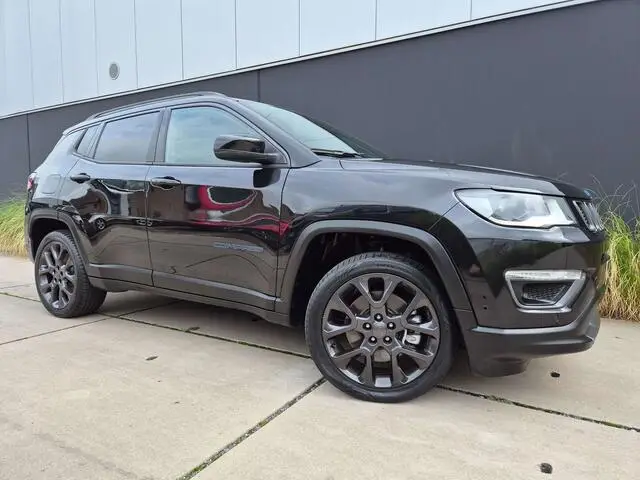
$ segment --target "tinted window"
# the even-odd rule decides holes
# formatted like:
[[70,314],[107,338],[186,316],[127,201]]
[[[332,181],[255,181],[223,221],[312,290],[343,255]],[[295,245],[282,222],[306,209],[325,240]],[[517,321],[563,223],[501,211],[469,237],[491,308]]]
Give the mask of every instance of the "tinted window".
[[95,155],[96,160],[103,162],[116,163],[143,163],[150,159],[150,149],[154,134],[159,113],[155,112],[110,122],[106,124],[98,143]]
[[85,132],[79,144],[76,149],[76,150],[80,155],[89,156],[89,149],[92,141],[98,129],[98,125],[95,125],[88,128]]
[[165,163],[182,164],[205,164],[218,163],[239,164],[219,159],[214,155],[214,144],[217,137],[221,135],[241,135],[261,138],[257,132],[228,112],[212,107],[193,107],[189,108],[176,109],[172,111],[167,133],[165,156]]

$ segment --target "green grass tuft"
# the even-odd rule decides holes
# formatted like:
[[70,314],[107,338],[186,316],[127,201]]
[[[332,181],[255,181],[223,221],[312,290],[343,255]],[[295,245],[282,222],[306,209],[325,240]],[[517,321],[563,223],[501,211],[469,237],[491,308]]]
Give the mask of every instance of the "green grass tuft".
[[608,253],[610,257],[607,268],[607,290],[600,304],[602,316],[625,319],[640,322],[640,221],[637,221],[635,226],[628,225],[621,216],[614,211],[604,212],[603,217],[605,221],[608,237]]
[[26,256],[26,251],[24,243],[24,200],[20,199],[5,201],[0,203],[0,254]]

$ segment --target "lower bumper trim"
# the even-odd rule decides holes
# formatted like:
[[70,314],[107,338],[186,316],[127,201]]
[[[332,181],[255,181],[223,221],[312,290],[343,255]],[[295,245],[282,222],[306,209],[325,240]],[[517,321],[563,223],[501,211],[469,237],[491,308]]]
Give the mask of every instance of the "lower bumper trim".
[[523,372],[531,359],[541,357],[582,352],[592,347],[600,328],[600,317],[595,300],[578,318],[568,325],[557,327],[526,329],[503,329],[475,326],[463,332],[465,342],[471,368],[474,373],[484,376],[502,376],[515,374]]

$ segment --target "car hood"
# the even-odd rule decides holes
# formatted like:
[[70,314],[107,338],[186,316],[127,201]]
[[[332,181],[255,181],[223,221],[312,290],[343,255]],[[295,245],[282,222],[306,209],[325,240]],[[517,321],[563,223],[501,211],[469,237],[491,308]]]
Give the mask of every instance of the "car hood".
[[567,183],[544,177],[525,173],[494,168],[460,164],[385,158],[372,160],[362,159],[346,160],[340,161],[345,170],[356,170],[372,172],[377,171],[393,171],[397,173],[406,172],[410,176],[421,175],[430,178],[446,180],[456,184],[455,188],[490,188],[502,190],[521,191],[527,192],[586,199],[590,198],[588,191]]

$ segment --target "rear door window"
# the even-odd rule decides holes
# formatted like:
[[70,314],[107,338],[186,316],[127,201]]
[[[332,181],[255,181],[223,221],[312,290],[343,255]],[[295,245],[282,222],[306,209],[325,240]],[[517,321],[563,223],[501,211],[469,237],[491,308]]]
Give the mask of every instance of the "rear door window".
[[160,112],[153,112],[108,122],[105,126],[98,142],[95,155],[95,159],[100,162],[111,163],[143,163],[152,161],[159,116]]

